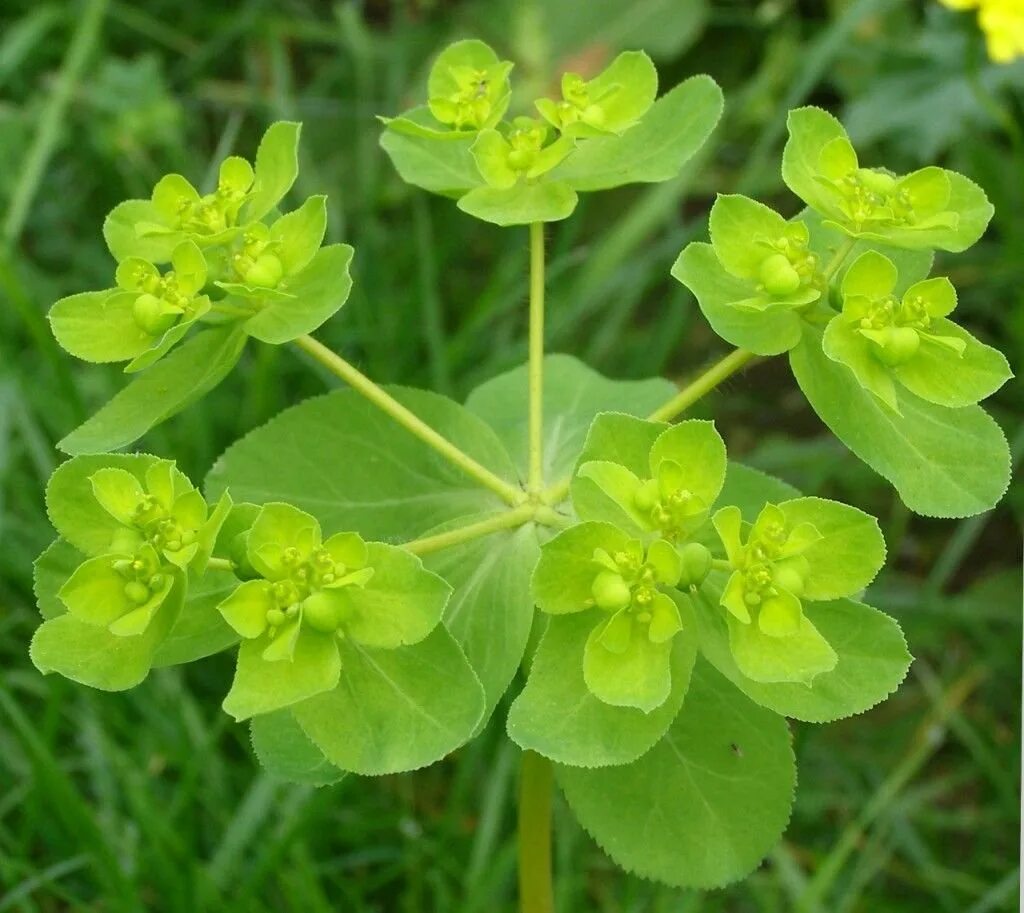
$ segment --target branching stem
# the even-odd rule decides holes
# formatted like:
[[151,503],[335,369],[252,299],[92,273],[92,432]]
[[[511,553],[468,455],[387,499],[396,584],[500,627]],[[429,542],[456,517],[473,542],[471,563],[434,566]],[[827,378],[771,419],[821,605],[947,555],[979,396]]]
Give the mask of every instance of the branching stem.
[[837,249],[833,257],[826,266],[823,273],[825,279],[830,280],[839,270],[853,249],[857,242],[856,238],[847,236]]
[[529,325],[529,463],[528,490],[532,493],[538,493],[543,485],[543,362],[544,352],[545,260],[543,223],[534,223],[529,226],[530,240]]
[[495,532],[518,527],[534,519],[536,511],[534,504],[525,503],[512,509],[480,521],[462,526],[440,533],[416,539],[406,543],[402,547],[416,555],[424,555],[480,538]]
[[310,336],[304,335],[295,340],[296,345],[315,359],[318,363],[337,376],[408,431],[432,448],[447,460],[512,506],[522,504],[527,497],[521,489],[502,479],[474,459],[435,430],[343,358]]
[[683,412],[725,380],[744,367],[757,356],[753,353],[742,349],[737,349],[724,357],[686,386],[662,406],[652,412],[648,417],[649,421],[669,422]]

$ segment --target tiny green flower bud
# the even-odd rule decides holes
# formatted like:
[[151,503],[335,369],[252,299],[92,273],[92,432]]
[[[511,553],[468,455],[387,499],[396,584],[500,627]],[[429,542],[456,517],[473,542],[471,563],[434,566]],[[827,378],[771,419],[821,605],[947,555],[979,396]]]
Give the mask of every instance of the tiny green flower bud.
[[245,279],[247,284],[265,288],[275,288],[283,277],[283,267],[278,257],[270,253],[263,253],[256,259],[254,264],[246,271]]
[[138,296],[133,305],[133,316],[138,325],[148,333],[155,336],[163,334],[175,323],[179,315],[162,300],[151,294],[145,293]]
[[918,351],[920,344],[920,337],[917,331],[910,327],[889,327],[885,332],[884,338],[877,342],[873,350],[876,356],[884,363],[890,366],[900,365],[911,359]]
[[286,615],[279,609],[274,608],[267,611],[266,615],[266,619],[269,625],[276,627],[282,624],[285,621]]
[[711,569],[712,557],[707,547],[700,543],[692,542],[682,547],[679,551],[682,565],[682,573],[679,583],[680,587],[699,586],[706,578]]
[[658,496],[658,486],[656,480],[648,480],[641,485],[634,494],[634,504],[639,510],[648,511],[652,509],[657,502]]
[[324,633],[330,633],[336,630],[339,624],[339,620],[335,605],[324,593],[318,592],[307,598],[303,604],[303,623],[308,625],[314,630]]
[[150,592],[146,585],[138,581],[131,581],[125,585],[124,592],[128,599],[139,605],[144,604],[150,597]]
[[602,571],[595,578],[592,585],[592,592],[595,602],[598,607],[607,611],[618,611],[627,606],[631,600],[631,593],[629,587],[620,575],[610,571]]
[[778,253],[770,256],[763,261],[760,268],[760,279],[766,291],[773,295],[781,296],[791,294],[800,287],[800,275],[784,254]]

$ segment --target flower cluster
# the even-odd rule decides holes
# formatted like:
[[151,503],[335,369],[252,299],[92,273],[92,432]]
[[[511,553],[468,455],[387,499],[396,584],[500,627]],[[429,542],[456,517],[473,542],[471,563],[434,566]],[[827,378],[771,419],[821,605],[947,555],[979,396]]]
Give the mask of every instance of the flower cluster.
[[[741,674],[759,682],[808,681],[836,666],[837,655],[804,612],[803,602],[847,596],[867,584],[881,566],[884,549],[876,524],[860,512],[834,502],[809,497],[764,506],[752,523],[744,520],[740,507],[731,504],[710,513],[723,491],[728,466],[725,445],[711,423],[689,419],[670,428],[642,421],[616,429],[614,449],[586,448],[573,485],[573,502],[582,521],[545,543],[532,583],[538,608],[554,616],[589,612],[593,620],[583,651],[583,672],[588,690],[603,703],[651,712],[667,701],[672,689],[671,655],[676,637],[695,642],[699,632],[686,629],[680,607],[689,600],[710,600],[718,606],[733,658]],[[856,555],[837,550],[833,530],[862,529]],[[644,453],[643,460],[623,460],[621,453]]]
[[278,122],[268,129],[258,148],[254,164],[235,155],[222,162],[215,189],[203,195],[184,175],[169,174],[157,182],[149,199],[124,201],[109,214],[103,230],[110,250],[117,262],[114,287],[65,297],[54,304],[49,315],[55,338],[72,354],[92,362],[127,362],[126,372],[142,371],[167,354],[198,322],[239,323],[248,335],[276,344],[313,330],[345,302],[350,286],[348,267],[352,251],[346,244],[321,247],[326,229],[325,197],[312,197],[296,210],[275,218],[277,206],[292,186],[297,172],[298,123]]
[[[32,646],[36,663],[98,687],[110,686],[121,674],[145,676],[156,650],[172,628],[187,596],[190,578],[204,573],[218,534],[232,506],[226,495],[211,511],[204,497],[171,462],[144,455],[80,457],[63,464],[51,481],[47,497],[53,522],[72,553],[68,561],[74,565],[56,592],[59,612],[40,627]],[[77,654],[75,646],[95,648],[93,653]]]
[[[574,72],[562,75],[560,99],[540,98],[533,103],[537,116],[521,115],[505,120],[511,98],[510,74],[514,65],[499,58],[489,46],[476,39],[457,42],[438,55],[429,74],[426,106],[412,109],[395,118],[382,118],[390,133],[427,143],[428,155],[451,163],[452,174],[462,171],[467,158],[473,165],[457,192],[461,209],[482,219],[504,225],[566,218],[576,205],[576,191],[559,177],[558,168],[578,149],[595,139],[620,136],[639,122],[653,105],[658,89],[657,72],[647,55],[636,50],[621,53],[600,73],[589,80]],[[400,170],[408,166],[402,149],[385,144]]]

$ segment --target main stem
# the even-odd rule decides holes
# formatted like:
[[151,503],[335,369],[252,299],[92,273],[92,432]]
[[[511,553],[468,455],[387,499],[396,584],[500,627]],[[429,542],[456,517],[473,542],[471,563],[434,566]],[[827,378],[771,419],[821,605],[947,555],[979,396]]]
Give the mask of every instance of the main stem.
[[551,816],[553,785],[553,769],[550,760],[532,751],[525,751],[522,756],[519,788],[518,831],[519,892],[521,913],[554,913],[554,904],[551,853]]
[[543,483],[543,388],[545,261],[543,223],[533,223],[529,227],[530,239],[529,328],[529,461],[528,491],[535,494],[541,490]]
[[518,488],[500,478],[432,428],[343,358],[310,336],[306,335],[296,338],[295,343],[322,365],[387,414],[395,421],[478,482],[495,493],[511,506],[517,506],[525,500],[524,493]]

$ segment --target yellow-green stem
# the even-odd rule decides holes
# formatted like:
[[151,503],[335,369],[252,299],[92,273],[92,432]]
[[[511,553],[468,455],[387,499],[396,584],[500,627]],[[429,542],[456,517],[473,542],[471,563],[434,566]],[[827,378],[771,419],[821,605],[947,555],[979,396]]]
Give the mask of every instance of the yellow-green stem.
[[539,492],[543,484],[543,388],[545,261],[543,223],[534,223],[529,226],[530,239],[529,326],[529,461],[528,490],[534,493]]
[[403,548],[417,555],[424,555],[479,538],[495,532],[520,526],[535,518],[536,509],[533,504],[525,503],[517,507],[483,520],[440,533],[416,539],[403,544]]
[[305,335],[295,339],[295,344],[380,409],[395,421],[469,476],[495,493],[510,505],[517,506],[525,500],[525,494],[517,487],[500,478],[432,428],[343,358],[310,336]]
[[671,399],[648,416],[648,420],[666,422],[671,420],[687,409],[725,380],[745,366],[757,356],[753,353],[742,349],[737,349],[719,361],[689,384],[684,387]]
[[843,264],[857,242],[857,239],[852,237],[846,237],[837,249],[833,257],[826,266],[822,274],[826,280],[830,280],[836,273]]
[[518,816],[518,848],[520,913],[554,913],[554,901],[551,856],[551,813],[554,778],[551,762],[546,758],[531,751],[525,751],[522,756],[519,789]]
[[234,563],[228,559],[212,557],[210,557],[207,562],[207,570],[215,570],[234,571],[235,567]]

